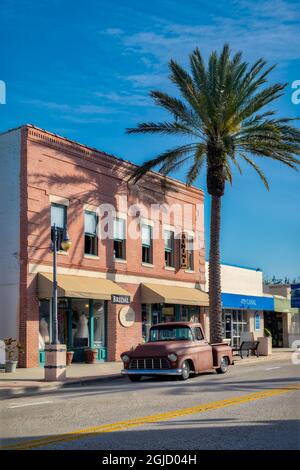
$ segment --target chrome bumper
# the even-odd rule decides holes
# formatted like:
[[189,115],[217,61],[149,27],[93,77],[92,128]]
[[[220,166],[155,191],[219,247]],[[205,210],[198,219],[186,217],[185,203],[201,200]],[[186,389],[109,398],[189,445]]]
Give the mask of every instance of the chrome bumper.
[[182,369],[164,369],[166,370],[160,369],[123,369],[120,374],[127,375],[173,375],[177,376],[182,375]]

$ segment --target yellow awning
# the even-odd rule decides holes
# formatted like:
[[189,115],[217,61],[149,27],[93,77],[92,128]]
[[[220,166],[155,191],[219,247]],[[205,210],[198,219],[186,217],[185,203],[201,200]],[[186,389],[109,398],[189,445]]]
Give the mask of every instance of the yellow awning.
[[141,289],[142,303],[159,303],[178,304],[187,305],[208,306],[209,304],[208,297],[207,293],[196,288],[180,287],[167,285],[155,284],[142,284]]
[[[103,300],[110,300],[112,294],[121,295],[131,295],[111,280],[89,277],[70,275],[57,275],[58,293],[58,297],[66,297],[83,298]],[[38,295],[39,299],[52,297],[52,282],[53,276],[49,273],[38,273]]]

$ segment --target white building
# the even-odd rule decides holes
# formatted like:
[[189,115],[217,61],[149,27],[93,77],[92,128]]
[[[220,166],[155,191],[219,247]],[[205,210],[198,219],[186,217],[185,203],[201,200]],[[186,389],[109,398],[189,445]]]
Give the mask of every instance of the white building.
[[[274,299],[272,295],[263,293],[263,272],[259,269],[223,264],[221,266],[221,282],[222,296],[223,318],[223,330],[224,338],[230,339],[232,347],[237,347],[240,345],[241,337],[250,333],[254,339],[264,336],[264,312],[269,311],[274,312]],[[209,265],[206,261],[206,289],[208,292],[208,269]]]

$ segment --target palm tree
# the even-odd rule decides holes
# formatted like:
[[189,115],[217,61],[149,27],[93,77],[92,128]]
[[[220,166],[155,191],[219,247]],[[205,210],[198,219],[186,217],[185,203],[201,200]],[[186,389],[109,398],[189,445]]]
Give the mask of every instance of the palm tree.
[[173,97],[159,91],[152,91],[150,95],[157,105],[167,110],[171,115],[171,121],[141,123],[135,128],[127,129],[127,133],[159,134],[189,138],[188,143],[168,150],[143,164],[133,175],[132,179],[135,183],[148,171],[158,166],[164,176],[190,161],[190,165],[186,177],[186,184],[191,185],[196,179],[201,169],[206,166],[206,175],[207,189],[211,199],[210,242],[209,261],[209,308],[212,342],[222,342],[222,319],[220,261],[220,245],[221,201],[224,194],[226,183],[231,183],[233,165],[242,173],[239,161],[245,162],[257,172],[265,187],[269,189],[267,178],[254,160],[261,157],[276,160],[296,170],[300,161],[300,130],[290,124],[291,118],[278,118],[269,105],[281,96],[287,84],[276,84],[264,86],[274,66],[267,67],[266,61],[260,58],[252,66],[242,60],[242,54],[238,53],[232,56],[228,45],[225,44],[221,53],[212,52],[206,66],[198,48],[190,56],[190,73],[173,60],[169,61],[170,78],[180,92],[181,99]]

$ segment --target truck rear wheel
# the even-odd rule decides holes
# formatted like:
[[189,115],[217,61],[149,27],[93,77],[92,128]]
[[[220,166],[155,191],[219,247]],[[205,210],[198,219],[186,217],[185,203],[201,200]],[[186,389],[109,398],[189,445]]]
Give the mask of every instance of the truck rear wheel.
[[220,363],[220,367],[216,369],[217,373],[222,374],[226,373],[228,369],[229,363],[228,358],[226,357],[222,357]]
[[190,366],[188,362],[189,361],[184,361],[182,365],[182,373],[180,377],[181,380],[187,380],[189,378],[190,374]]

